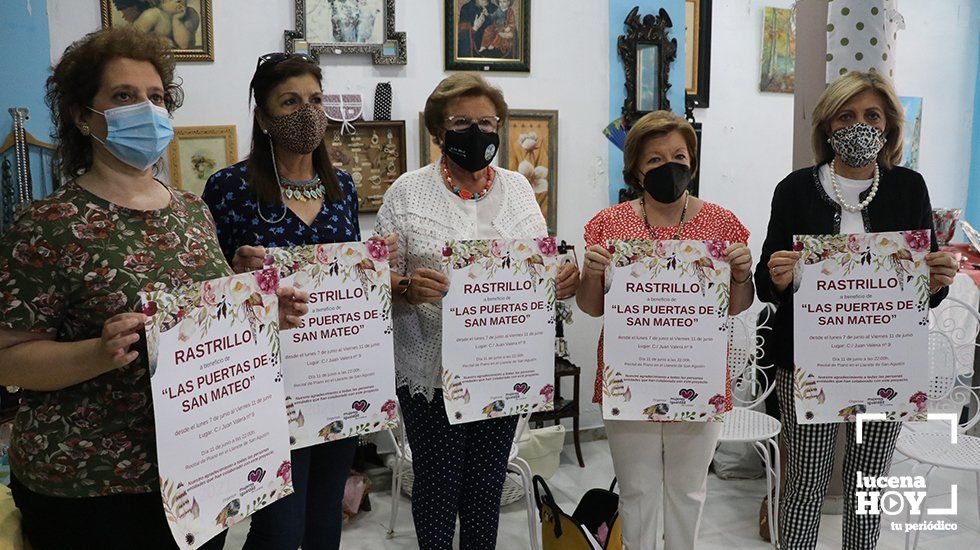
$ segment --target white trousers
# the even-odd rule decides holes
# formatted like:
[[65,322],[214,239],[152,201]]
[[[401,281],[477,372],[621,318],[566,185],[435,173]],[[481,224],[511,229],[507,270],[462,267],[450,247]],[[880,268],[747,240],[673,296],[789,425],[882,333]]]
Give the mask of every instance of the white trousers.
[[653,422],[604,420],[619,488],[620,500],[619,508],[624,545],[627,550],[655,550],[659,541],[658,532],[661,498],[664,502],[665,550],[690,550],[695,548],[706,493],[707,473],[723,426],[719,423],[687,422]]

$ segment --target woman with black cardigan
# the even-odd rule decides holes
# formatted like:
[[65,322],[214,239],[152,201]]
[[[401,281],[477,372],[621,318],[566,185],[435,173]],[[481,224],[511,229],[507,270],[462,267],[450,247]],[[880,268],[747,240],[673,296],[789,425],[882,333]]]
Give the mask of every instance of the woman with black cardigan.
[[[896,165],[902,158],[902,109],[892,85],[877,73],[850,72],[827,87],[813,112],[813,147],[817,165],[790,173],[775,189],[767,235],[755,276],[759,298],[776,306],[767,353],[777,368],[776,380],[782,423],[782,435],[788,454],[785,491],[780,500],[779,525],[782,548],[809,549],[816,546],[822,504],[831,478],[838,423],[797,425],[793,393],[793,276],[799,253],[793,251],[793,235],[836,234],[933,229],[930,200],[924,180],[919,173]],[[854,424],[847,424],[847,445],[844,461],[845,498],[842,547],[849,550],[875,548],[880,532],[880,516],[856,514],[855,478],[857,470],[870,477],[887,474],[901,426],[901,422],[872,422],[863,424],[863,444],[855,445]],[[951,254],[939,251],[934,235],[930,254],[925,257],[930,270],[931,308],[943,301],[959,264]]]

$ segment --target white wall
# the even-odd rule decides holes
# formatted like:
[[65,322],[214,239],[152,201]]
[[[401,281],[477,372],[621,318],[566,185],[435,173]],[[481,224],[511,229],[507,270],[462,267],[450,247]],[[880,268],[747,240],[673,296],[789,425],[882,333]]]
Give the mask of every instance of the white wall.
[[713,4],[710,97],[709,109],[695,109],[695,118],[702,123],[702,142],[700,196],[706,200],[722,205],[733,211],[750,231],[750,244],[755,254],[759,254],[768,222],[772,189],[791,171],[793,134],[793,94],[759,92],[764,6],[791,8],[794,0],[715,0]]
[[907,28],[898,34],[895,84],[900,95],[923,97],[920,157],[920,170],[928,185],[933,207],[961,208],[965,206],[970,176],[973,113],[980,30],[975,26],[980,3],[975,0],[899,0],[898,9],[904,17]]
[[[563,1],[562,17],[556,17],[549,1],[532,2],[532,77],[525,74],[487,73],[488,80],[502,88],[511,109],[557,109],[559,113],[559,237],[581,246],[583,226],[596,212],[607,205],[605,175],[597,177],[595,167],[598,160],[605,166],[606,141],[601,132],[608,122],[608,72],[606,3],[594,0]],[[185,103],[175,116],[175,126],[234,124],[238,126],[239,152],[243,158],[249,150],[251,119],[247,104],[249,82],[259,55],[283,49],[283,29],[293,28],[293,1],[215,0],[214,7],[215,63],[179,63],[178,74],[184,81]],[[325,91],[362,93],[366,118],[371,118],[375,84],[391,80],[394,93],[393,118],[407,120],[408,168],[418,167],[418,116],[430,92],[447,73],[443,71],[443,2],[439,0],[401,0],[396,3],[396,28],[408,34],[408,66],[382,68],[371,64],[370,56],[322,56]],[[48,0],[53,63],[68,44],[100,26],[99,0]],[[583,403],[590,403],[599,323],[576,311],[575,323],[567,332],[573,360],[583,366],[582,391]],[[598,410],[583,415],[583,425],[597,425],[601,422]],[[366,232],[374,228],[374,215],[363,215],[361,223]],[[577,31],[569,32],[568,21],[576,21]]]
[[[751,246],[757,253],[764,237],[773,187],[791,170],[793,96],[758,92],[763,6],[791,7],[793,0],[714,0],[710,108],[695,113],[703,125],[701,196],[732,209],[752,232]],[[581,246],[582,228],[595,212],[607,206],[606,175],[599,173],[607,163],[607,144],[600,131],[608,122],[608,58],[607,3],[600,0],[561,0],[562,11],[553,9],[557,0],[533,1],[532,74],[488,74],[488,78],[503,89],[511,108],[560,110],[559,163],[559,236]],[[936,205],[963,206],[969,171],[972,110],[977,54],[976,29],[969,29],[971,0],[900,0],[908,28],[899,35],[898,82],[900,94],[924,96],[921,164]],[[283,49],[282,30],[293,27],[292,1],[216,0],[214,6],[216,61],[212,64],[180,64],[178,74],[184,79],[185,105],[176,115],[175,125],[235,124],[238,128],[240,155],[248,153],[251,118],[247,106],[247,87],[258,55]],[[402,67],[375,67],[368,57],[324,57],[323,61],[326,91],[363,93],[368,117],[372,111],[375,83],[391,80],[394,90],[393,117],[407,120],[409,169],[418,165],[418,115],[430,91],[443,76],[442,2],[438,0],[400,0],[397,4],[397,29],[408,33],[409,64]],[[56,61],[67,44],[99,26],[99,0],[48,0],[52,61]],[[572,359],[582,367],[583,427],[599,425],[599,411],[590,405],[599,322],[578,312],[567,332]],[[363,216],[362,227],[373,228],[373,216]]]

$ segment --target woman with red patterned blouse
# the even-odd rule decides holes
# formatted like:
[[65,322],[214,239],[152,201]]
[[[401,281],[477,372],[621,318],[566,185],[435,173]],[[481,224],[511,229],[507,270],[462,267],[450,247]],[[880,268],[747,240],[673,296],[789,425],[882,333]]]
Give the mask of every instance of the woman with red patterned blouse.
[[[598,213],[585,227],[586,255],[576,302],[583,311],[597,318],[604,314],[605,271],[613,256],[605,246],[608,240],[722,240],[732,243],[724,253],[731,266],[731,293],[729,314],[738,314],[752,304],[754,293],[751,270],[751,254],[746,244],[750,234],[732,212],[689,195],[687,187],[698,166],[696,134],[688,122],[669,111],[656,111],[639,119],[628,134],[624,151],[624,176],[626,183],[642,193],[639,199],[613,206]],[[673,549],[694,549],[706,490],[707,471],[721,432],[721,424],[705,422],[650,422],[605,420],[614,467],[621,489],[619,511],[622,519],[623,545],[630,550],[656,548],[659,537],[657,531],[660,501],[663,495],[666,547]],[[600,335],[594,402],[601,403],[601,375],[603,367],[603,341]],[[726,397],[726,411],[731,409],[730,382]]]
[[[138,292],[165,289],[233,274],[222,254],[208,209],[198,196],[168,187],[153,177],[153,169],[174,134],[168,117],[180,104],[181,90],[174,80],[174,63],[164,43],[132,29],[114,29],[90,34],[68,48],[47,83],[47,99],[51,107],[66,185],[26,209],[0,243],[0,384],[22,387],[10,450],[12,495],[22,515],[22,531],[35,550],[83,548],[177,549],[164,514],[157,471],[154,426],[146,350]],[[299,326],[309,295],[280,287],[280,322],[284,328]],[[224,535],[205,544],[202,548],[222,548]]]

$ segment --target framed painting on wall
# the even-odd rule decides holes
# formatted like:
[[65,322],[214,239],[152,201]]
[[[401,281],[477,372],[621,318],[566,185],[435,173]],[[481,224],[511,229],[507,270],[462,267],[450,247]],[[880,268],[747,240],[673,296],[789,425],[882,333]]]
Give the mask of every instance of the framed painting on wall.
[[211,0],[101,0],[101,17],[103,29],[125,26],[131,26],[145,33],[161,37],[171,45],[174,56],[177,61],[214,61],[213,29]]
[[200,196],[209,177],[217,171],[237,162],[237,137],[236,126],[209,126],[179,127],[175,128],[175,136],[169,147],[169,160],[171,183],[174,187],[195,193]]
[[530,72],[530,0],[445,0],[445,67],[446,71],[463,70]]
[[287,53],[304,53],[318,60],[320,54],[371,54],[375,65],[407,65],[406,33],[395,31],[395,0],[295,0],[295,30],[285,32]]
[[763,46],[760,75],[760,92],[789,93],[794,93],[795,84],[796,37],[795,10],[765,7],[764,12]]
[[355,132],[344,132],[341,124],[329,124],[325,141],[333,166],[349,173],[354,181],[358,193],[359,205],[359,212],[378,212],[382,203],[384,194],[395,180],[407,171],[406,162],[406,154],[405,121],[360,121],[354,123]]
[[439,161],[442,155],[441,149],[436,142],[434,137],[429,133],[424,119],[424,113],[419,113],[419,129],[420,161],[420,168]]
[[923,97],[909,97],[903,96],[899,98],[905,114],[905,121],[903,135],[903,156],[900,165],[913,170],[919,170],[919,161],[922,115]]
[[704,108],[709,107],[710,61],[711,27],[711,12],[712,0],[686,0],[686,90],[687,102],[691,107]]
[[556,235],[557,222],[558,114],[556,110],[522,110],[512,109],[508,112],[501,138],[501,145],[498,163],[505,168],[518,172],[525,176],[531,184],[534,194],[548,225],[549,234]]

